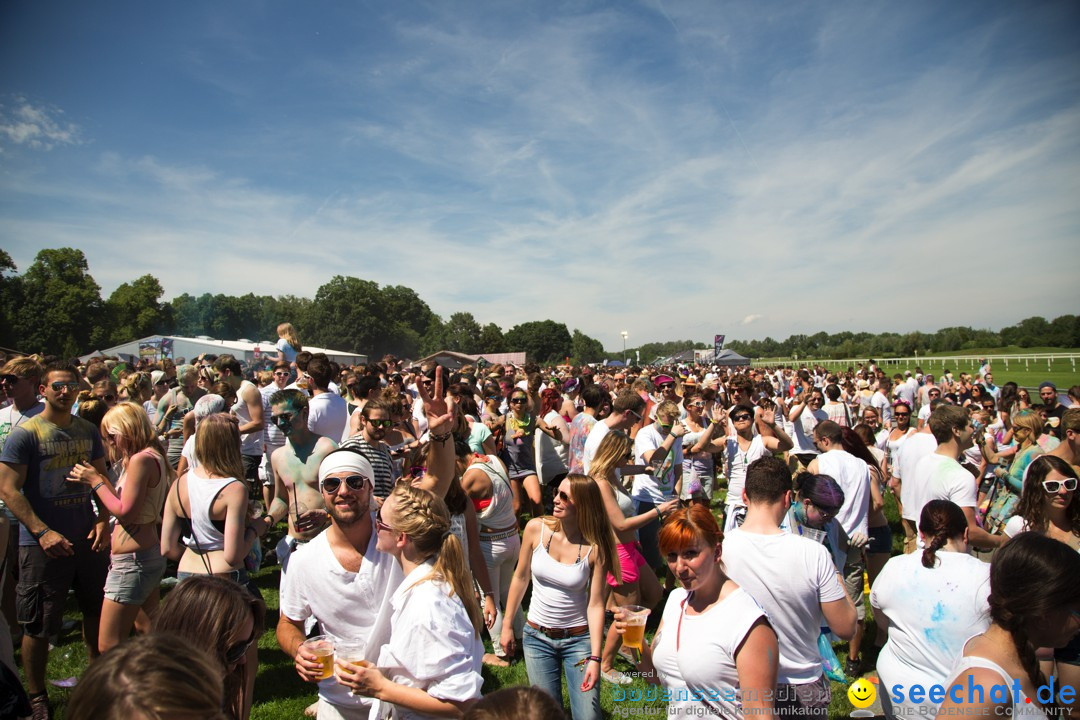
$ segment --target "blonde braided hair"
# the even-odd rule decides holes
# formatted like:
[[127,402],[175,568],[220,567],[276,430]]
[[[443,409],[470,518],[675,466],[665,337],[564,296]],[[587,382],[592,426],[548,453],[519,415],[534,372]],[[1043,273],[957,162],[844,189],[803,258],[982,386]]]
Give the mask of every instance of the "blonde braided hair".
[[419,582],[435,578],[448,582],[463,604],[478,637],[483,623],[481,612],[474,593],[471,574],[465,562],[464,550],[460,541],[450,530],[450,514],[443,499],[428,490],[417,488],[405,483],[398,483],[391,494],[396,504],[395,529],[409,536],[418,552],[425,560],[435,556],[435,561],[432,573]]

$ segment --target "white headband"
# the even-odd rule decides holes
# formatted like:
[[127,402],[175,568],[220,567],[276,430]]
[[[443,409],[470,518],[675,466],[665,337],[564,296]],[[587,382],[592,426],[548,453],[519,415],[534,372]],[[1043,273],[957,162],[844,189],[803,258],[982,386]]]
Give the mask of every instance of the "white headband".
[[325,457],[320,466],[318,476],[320,485],[327,476],[344,471],[352,472],[363,475],[369,482],[373,483],[374,474],[372,466],[366,458],[356,452],[347,449],[332,452]]

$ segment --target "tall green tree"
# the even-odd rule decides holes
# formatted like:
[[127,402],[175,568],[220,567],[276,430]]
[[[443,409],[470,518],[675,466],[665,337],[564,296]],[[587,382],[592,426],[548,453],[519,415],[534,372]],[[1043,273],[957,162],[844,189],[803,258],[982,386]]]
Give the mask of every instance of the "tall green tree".
[[506,333],[505,342],[510,351],[525,351],[529,359],[537,362],[544,363],[561,361],[571,354],[572,346],[571,336],[565,324],[549,320],[521,323]]
[[102,322],[102,304],[99,287],[88,271],[88,264],[82,251],[74,248],[42,249],[22,278],[24,301],[17,311],[14,320],[16,334],[26,351],[40,351],[71,357],[108,345],[108,336]]
[[506,344],[504,335],[499,326],[494,323],[487,323],[481,329],[478,341],[477,354],[490,353],[500,353],[506,351]]
[[576,329],[572,333],[571,350],[571,357],[580,363],[590,363],[602,361],[605,357],[605,352],[601,342],[584,334],[580,330]]
[[171,325],[171,305],[159,303],[164,292],[159,281],[151,275],[147,274],[129,283],[124,283],[116,288],[105,303],[106,316],[111,322],[110,344],[116,345],[167,330]]
[[22,279],[16,272],[17,267],[10,255],[0,248],[0,338],[5,338],[5,345],[11,345],[10,349],[19,349],[20,340],[16,334],[14,323],[16,312],[23,304]]
[[446,349],[469,354],[477,354],[479,350],[481,337],[481,327],[470,312],[458,312],[451,315],[445,326],[445,335]]

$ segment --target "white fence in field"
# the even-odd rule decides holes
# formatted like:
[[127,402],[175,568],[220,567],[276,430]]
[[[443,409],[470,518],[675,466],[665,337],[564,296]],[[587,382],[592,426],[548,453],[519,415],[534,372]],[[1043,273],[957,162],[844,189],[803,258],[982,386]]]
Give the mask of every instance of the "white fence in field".
[[[966,355],[946,356],[924,356],[916,355],[909,357],[873,358],[878,367],[912,368],[918,364],[925,372],[932,372],[931,368],[954,371],[978,370],[982,359],[988,360],[992,366],[1009,370],[1011,362],[1016,368],[1022,365],[1025,370],[1041,370],[1044,363],[1047,371],[1052,371],[1054,362],[1069,362],[1074,373],[1077,369],[1077,361],[1080,357],[1080,352],[1051,353],[990,354],[979,356]],[[859,358],[827,359],[819,358],[795,358],[753,359],[753,365],[795,364],[802,365],[819,365],[827,367],[842,366],[856,366],[869,363],[869,357]]]

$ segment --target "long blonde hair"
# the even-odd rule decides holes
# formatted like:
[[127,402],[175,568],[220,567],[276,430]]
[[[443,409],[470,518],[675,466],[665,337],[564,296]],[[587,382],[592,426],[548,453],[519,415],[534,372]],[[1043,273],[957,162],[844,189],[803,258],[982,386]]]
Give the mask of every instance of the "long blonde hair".
[[417,550],[425,559],[435,556],[433,571],[425,580],[439,578],[450,584],[454,592],[461,600],[478,637],[483,626],[482,615],[474,594],[472,576],[466,564],[462,544],[450,530],[450,513],[443,499],[428,490],[414,487],[405,483],[398,483],[390,495],[396,500],[396,529],[411,538]]
[[[602,440],[590,465],[590,475],[598,482],[605,481],[614,486],[619,484],[614,472],[633,448],[633,441],[624,432],[615,430],[608,433]],[[623,489],[629,489],[622,485]]]
[[302,347],[295,329],[290,323],[285,322],[278,325],[277,330],[278,337],[285,339],[292,348],[297,352],[302,351]]
[[[102,419],[100,426],[103,434],[113,433],[120,436],[120,442],[113,444],[106,443],[110,460],[116,462],[126,462],[134,455],[148,448],[158,455],[162,460],[166,460],[166,452],[151,424],[145,410],[140,406],[131,402],[123,402],[109,409]],[[166,472],[165,482],[171,482],[174,473],[169,462],[163,462]]]
[[[616,549],[617,541],[603,502],[598,485],[592,478],[582,474],[570,473],[565,478],[570,484],[571,500],[575,507],[577,515],[578,528],[587,543],[597,547],[598,560],[606,571],[614,576],[618,584],[622,582],[620,566]],[[542,519],[556,532],[561,530],[561,523],[558,518],[547,516]]]
[[240,440],[237,423],[227,413],[218,413],[207,416],[200,422],[196,431],[195,453],[204,471],[221,477],[244,478],[243,463],[240,450]]

